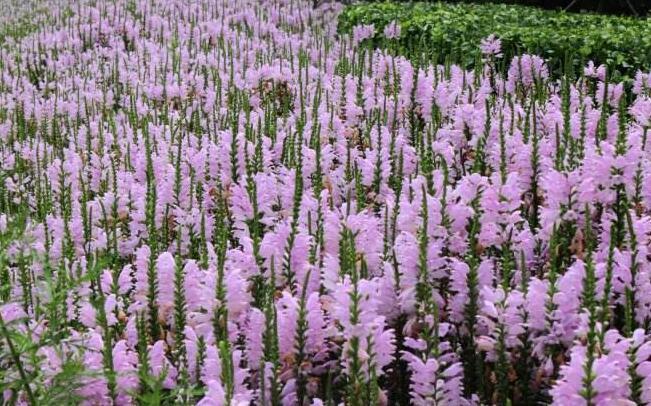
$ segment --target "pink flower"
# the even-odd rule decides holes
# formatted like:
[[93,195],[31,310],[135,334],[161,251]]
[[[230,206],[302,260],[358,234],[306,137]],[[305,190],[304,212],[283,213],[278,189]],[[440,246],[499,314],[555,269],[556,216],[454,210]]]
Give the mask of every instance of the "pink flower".
[[353,28],[353,41],[356,45],[367,39],[372,38],[375,33],[375,28],[373,24],[369,25],[358,25]]
[[595,66],[593,61],[589,61],[587,66],[584,69],[584,75],[587,77],[595,78],[600,80],[603,81],[605,80],[606,68],[604,65]]
[[122,340],[116,343],[113,349],[113,363],[117,376],[116,381],[119,398],[117,400],[118,403],[126,405],[131,402],[131,394],[137,390],[139,383],[139,379],[137,373],[137,366],[138,360],[135,352],[128,348],[126,341]]
[[199,406],[206,406],[225,405],[226,403],[225,392],[220,382],[215,380],[212,380],[207,383],[207,390],[206,395],[196,404]]
[[401,28],[397,21],[393,21],[386,26],[385,25],[384,32],[384,36],[388,39],[396,39],[400,37],[401,29]]
[[160,340],[155,343],[149,351],[149,359],[151,374],[155,377],[163,380],[163,386],[167,389],[173,389],[177,375],[177,369],[167,360],[165,352],[165,343]]
[[480,48],[484,56],[499,58],[503,57],[502,56],[501,49],[501,40],[492,34],[487,37],[481,40]]

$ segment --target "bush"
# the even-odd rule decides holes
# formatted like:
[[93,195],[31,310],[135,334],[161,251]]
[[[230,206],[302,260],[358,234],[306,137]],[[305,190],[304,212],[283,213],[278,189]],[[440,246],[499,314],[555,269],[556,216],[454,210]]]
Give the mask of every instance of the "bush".
[[492,34],[500,38],[505,59],[521,53],[535,53],[548,59],[550,68],[563,72],[567,64],[577,68],[589,60],[599,64],[606,64],[616,76],[631,77],[637,69],[651,66],[651,20],[586,13],[579,14],[545,10],[523,6],[499,4],[481,4],[419,3],[401,4],[385,3],[362,3],[347,7],[339,16],[339,32],[350,32],[354,26],[362,24],[373,24],[375,28],[374,45],[385,46],[396,41],[383,38],[383,28],[394,20],[401,26],[401,37],[397,40],[400,51],[411,56],[427,54],[441,62],[448,60],[470,67],[477,61],[480,40]]
[[[607,14],[618,14],[643,16],[651,11],[651,2],[648,0],[494,0],[495,3],[508,4],[514,4],[538,7],[548,9],[560,9],[574,12],[589,11]],[[447,0],[451,2],[476,3],[489,3],[485,0]],[[433,3],[441,0],[423,0],[423,1]],[[393,0],[400,2],[407,2],[410,0]]]

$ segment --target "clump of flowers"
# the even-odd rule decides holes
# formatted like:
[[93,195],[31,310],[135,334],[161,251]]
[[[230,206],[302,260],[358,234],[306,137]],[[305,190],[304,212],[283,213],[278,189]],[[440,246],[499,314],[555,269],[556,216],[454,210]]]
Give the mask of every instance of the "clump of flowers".
[[[538,55],[520,55],[500,68],[501,40],[492,36],[478,44],[485,60],[473,70],[406,59],[392,40],[390,50],[372,49],[368,40],[376,35],[374,26],[356,26],[351,37],[336,34],[337,4],[313,9],[309,0],[194,0],[101,0],[68,7],[49,0],[36,10],[26,2],[0,18],[8,24],[27,15],[34,24],[9,32],[0,46],[0,378],[5,404],[163,405],[308,405],[651,404],[651,180],[649,72],[639,72],[632,85],[617,82],[604,66],[588,63],[581,76],[557,76]],[[400,25],[395,21],[383,28],[386,39],[400,39]]]

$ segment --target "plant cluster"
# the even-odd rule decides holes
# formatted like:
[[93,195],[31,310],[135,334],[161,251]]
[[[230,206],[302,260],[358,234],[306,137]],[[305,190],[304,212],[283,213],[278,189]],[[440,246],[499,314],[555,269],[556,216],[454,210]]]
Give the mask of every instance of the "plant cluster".
[[[419,64],[391,50],[372,50],[364,40],[376,34],[369,26],[356,26],[353,35],[337,36],[338,4],[312,8],[311,0],[101,0],[70,3],[46,0],[48,12],[33,11],[34,32],[14,31],[0,47],[0,392],[5,405],[123,405],[483,405],[487,404],[628,405],[651,403],[651,75],[638,71],[628,94],[603,65],[587,64],[580,78],[552,78],[544,59],[526,53],[510,59],[503,74],[496,67],[502,53],[499,38],[485,38],[481,46],[484,64],[472,71],[454,64]],[[400,26],[389,23],[384,35],[400,39]]]
[[[645,0],[539,0],[446,0],[447,3],[489,3],[512,4],[538,7],[553,10],[560,10],[576,12],[583,12],[587,11],[596,12],[604,14],[615,14],[637,16],[637,17],[644,16],[651,10],[651,5]],[[418,0],[425,3],[436,3],[442,0]],[[413,2],[413,0],[393,0],[393,2],[403,2],[401,3]],[[388,0],[365,0],[368,2],[385,2]]]
[[[339,16],[339,31],[350,32],[357,25],[374,25],[378,32],[372,39],[375,45],[397,48],[402,54],[417,58],[426,57],[436,63],[455,62],[467,68],[477,64],[477,49],[482,39],[494,33],[502,42],[502,50],[506,61],[522,53],[536,54],[546,59],[553,73],[565,73],[568,64],[577,69],[591,59],[594,63],[607,65],[611,71],[625,77],[633,77],[637,69],[651,67],[651,20],[586,13],[568,13],[516,5],[486,3],[482,4],[452,3],[410,3],[375,2],[355,4],[347,7]],[[382,31],[384,27],[395,22],[402,28],[402,36],[396,40],[386,38]]]

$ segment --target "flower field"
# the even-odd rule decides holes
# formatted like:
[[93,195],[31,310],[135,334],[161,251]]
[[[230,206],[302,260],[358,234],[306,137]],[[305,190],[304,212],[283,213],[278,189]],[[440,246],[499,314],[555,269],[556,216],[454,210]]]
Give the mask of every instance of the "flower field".
[[[524,53],[504,62],[499,37],[486,37],[481,44],[482,63],[470,71],[449,63],[440,66],[405,58],[393,48],[373,49],[367,40],[377,34],[373,25],[357,25],[350,34],[337,34],[337,17],[344,7],[333,2],[314,8],[311,0],[55,0],[12,2],[0,5],[0,277],[0,390],[5,405],[493,405],[651,405],[651,122],[651,75],[643,70],[625,82],[612,81],[606,66],[588,63],[578,75],[556,76],[541,57]],[[391,22],[381,34],[389,40],[401,37],[400,26]]]

